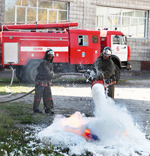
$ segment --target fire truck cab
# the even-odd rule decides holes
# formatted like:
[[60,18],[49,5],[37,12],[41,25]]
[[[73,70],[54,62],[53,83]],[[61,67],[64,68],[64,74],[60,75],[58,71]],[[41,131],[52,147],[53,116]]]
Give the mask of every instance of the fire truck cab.
[[[8,67],[10,62],[16,70],[16,75],[18,79],[24,82],[34,82],[36,74],[36,69],[42,59],[44,55],[46,50],[50,48],[54,50],[55,57],[53,61],[54,67],[54,72],[84,72],[93,65],[96,60],[100,55],[104,47],[109,46],[112,48],[113,53],[112,58],[117,67],[118,71],[122,68],[130,71],[131,67],[129,62],[130,58],[130,48],[127,44],[126,39],[122,32],[117,31],[97,30],[90,30],[70,29],[70,27],[75,27],[79,24],[75,23],[57,23],[53,24],[16,25],[1,26],[0,39],[0,64],[4,67]],[[117,73],[120,74],[120,72]]]

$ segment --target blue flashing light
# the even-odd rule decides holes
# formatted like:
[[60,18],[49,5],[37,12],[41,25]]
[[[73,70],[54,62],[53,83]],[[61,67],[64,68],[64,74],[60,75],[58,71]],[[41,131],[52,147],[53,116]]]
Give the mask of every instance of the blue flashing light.
[[104,28],[104,30],[108,30],[108,28]]

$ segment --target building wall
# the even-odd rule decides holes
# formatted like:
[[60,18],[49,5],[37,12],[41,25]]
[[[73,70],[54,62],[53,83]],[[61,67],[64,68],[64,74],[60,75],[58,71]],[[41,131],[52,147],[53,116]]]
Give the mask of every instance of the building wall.
[[4,18],[5,8],[5,0],[0,0],[0,23],[3,22],[4,22]]
[[[68,0],[69,3],[70,1],[70,9],[69,20],[72,22],[78,22],[79,24],[79,28],[88,29],[93,29],[95,28],[95,24],[96,6],[104,6],[113,7],[124,8],[137,9],[141,10],[141,5],[143,10],[149,10],[150,8],[150,1],[148,0],[140,1],[142,0],[106,0],[108,1],[100,0]],[[131,54],[132,70],[141,70],[141,65],[143,70],[150,70],[150,66],[149,68],[143,68],[144,65],[142,63],[146,61],[149,62],[150,62],[150,20],[148,19],[148,39],[128,38],[128,44],[130,45],[131,49]]]

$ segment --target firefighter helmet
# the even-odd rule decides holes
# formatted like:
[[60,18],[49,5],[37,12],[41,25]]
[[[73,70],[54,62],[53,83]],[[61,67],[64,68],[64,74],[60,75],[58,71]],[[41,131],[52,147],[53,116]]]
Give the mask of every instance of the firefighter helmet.
[[48,49],[46,52],[46,56],[50,55],[50,56],[54,57],[54,51],[52,49]]
[[112,54],[112,49],[109,47],[105,47],[103,50],[103,55],[104,59],[105,59],[109,58]]
[[51,57],[54,58],[54,51],[52,49],[48,49],[47,51],[46,49],[46,52],[43,58],[46,59],[48,55],[49,56],[53,56]]

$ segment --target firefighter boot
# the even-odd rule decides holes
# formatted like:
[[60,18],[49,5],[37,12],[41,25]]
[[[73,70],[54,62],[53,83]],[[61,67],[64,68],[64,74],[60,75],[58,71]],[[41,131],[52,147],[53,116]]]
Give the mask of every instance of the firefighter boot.
[[41,101],[34,101],[33,108],[33,112],[36,113],[44,113],[40,110],[39,110],[38,106],[39,108],[39,102]]
[[33,112],[36,113],[44,113],[42,111],[38,109],[34,109]]
[[38,106],[39,108],[39,102],[35,101],[34,100],[33,108],[33,112],[36,113],[44,113],[40,110],[39,110]]
[[53,111],[49,109],[45,109],[45,113],[48,114],[54,115],[53,114],[55,113]]
[[52,114],[54,114],[53,110],[52,112],[53,107],[54,103],[53,105],[53,100],[51,99],[52,100],[44,101],[45,113]]

